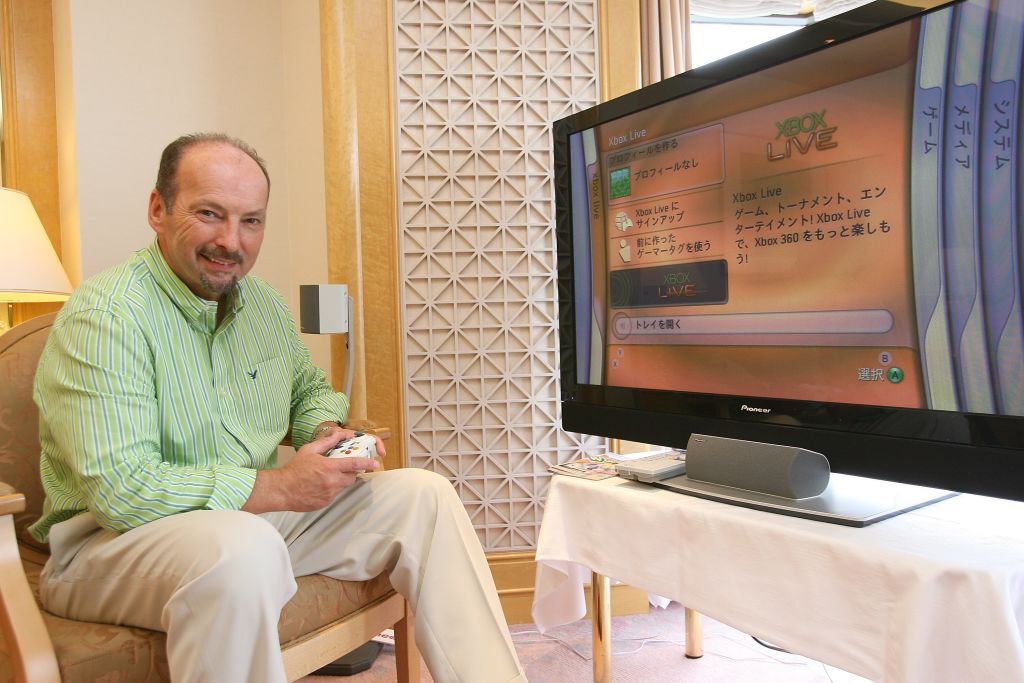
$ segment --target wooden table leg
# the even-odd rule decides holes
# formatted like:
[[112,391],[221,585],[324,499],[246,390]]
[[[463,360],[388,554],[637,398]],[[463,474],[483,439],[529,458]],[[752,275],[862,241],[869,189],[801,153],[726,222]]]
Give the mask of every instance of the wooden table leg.
[[591,594],[591,605],[593,629],[593,679],[595,683],[612,683],[611,669],[612,642],[610,631],[611,623],[611,602],[610,579],[596,572],[592,572]]
[[689,608],[684,608],[685,628],[685,657],[695,659],[703,656],[703,619],[701,614]]

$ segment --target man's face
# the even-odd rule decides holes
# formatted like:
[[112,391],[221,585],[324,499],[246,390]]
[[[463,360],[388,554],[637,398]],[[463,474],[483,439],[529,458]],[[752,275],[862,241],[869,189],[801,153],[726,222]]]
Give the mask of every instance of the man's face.
[[176,195],[171,206],[167,207],[157,192],[153,190],[149,203],[149,223],[156,233],[161,251],[169,266],[194,294],[204,299],[220,301],[252,267],[258,255],[263,238],[268,196],[268,185],[261,169],[247,154],[226,143],[207,142],[188,147],[183,154],[176,175]]

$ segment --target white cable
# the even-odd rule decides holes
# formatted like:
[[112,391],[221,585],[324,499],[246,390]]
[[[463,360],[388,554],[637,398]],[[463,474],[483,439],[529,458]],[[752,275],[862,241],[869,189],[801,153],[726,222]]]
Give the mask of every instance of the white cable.
[[350,404],[352,399],[351,394],[353,382],[355,353],[354,348],[355,345],[353,332],[354,322],[354,299],[350,296],[346,295],[348,306],[348,331],[346,335],[347,359],[345,375],[344,390],[345,395],[349,398]]
[[[584,660],[589,661],[593,658],[578,650],[572,643],[557,636],[546,634],[540,634],[542,638],[528,640],[516,639],[517,635],[532,634],[539,634],[538,630],[519,631],[513,634],[513,641],[524,644],[538,644],[555,642],[565,647]],[[613,639],[613,643],[642,641],[639,646],[632,650],[613,652],[613,656],[633,654],[641,649],[649,642],[683,645],[683,643],[662,639],[657,636]]]
[[[557,643],[568,649],[583,660],[590,661],[592,657],[577,649],[571,642],[550,634],[542,634],[535,630],[524,630],[512,634],[514,642],[524,644]],[[705,654],[735,662],[769,662],[791,666],[806,666],[808,662],[798,661],[785,661],[774,656],[769,653],[764,653],[760,656],[750,657],[735,657],[720,652],[706,651]],[[639,646],[632,650],[617,652],[611,652],[613,656],[633,654],[639,651],[649,643],[662,644],[684,647],[686,643],[656,636],[645,637],[613,639],[613,643],[618,642],[630,642],[641,641]],[[529,640],[517,639],[518,635],[540,634],[542,638]],[[719,638],[736,643],[739,642],[727,636],[711,636],[711,639]]]

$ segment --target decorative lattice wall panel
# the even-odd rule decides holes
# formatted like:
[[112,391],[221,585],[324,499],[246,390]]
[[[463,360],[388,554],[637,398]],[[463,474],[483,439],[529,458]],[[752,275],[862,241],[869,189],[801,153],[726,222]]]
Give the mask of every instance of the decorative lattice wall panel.
[[558,345],[550,122],[598,102],[597,0],[513,0],[483,1],[398,0],[395,5],[397,78],[399,207],[402,230],[402,306],[406,367],[407,452],[409,465],[437,471],[454,481],[486,550],[528,549],[535,545],[550,464],[606,448],[605,441],[561,431],[558,418]]

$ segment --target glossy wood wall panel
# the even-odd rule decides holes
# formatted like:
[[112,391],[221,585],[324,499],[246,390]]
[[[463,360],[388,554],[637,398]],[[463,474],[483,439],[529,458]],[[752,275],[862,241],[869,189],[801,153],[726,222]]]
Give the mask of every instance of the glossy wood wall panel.
[[637,89],[641,86],[640,5],[644,0],[600,0],[600,22],[599,26],[601,65],[601,100],[605,101]]
[[337,385],[346,372],[353,372],[352,416],[392,427],[398,438],[389,441],[386,467],[404,465],[404,413],[402,407],[402,356],[400,340],[397,262],[398,254],[395,197],[393,74],[390,2],[362,2],[355,0],[321,0],[321,40],[324,102],[325,154],[329,281],[347,284],[355,301],[354,338],[356,353],[354,368],[346,368],[345,338],[332,341],[332,359]]
[[[57,166],[57,142],[51,0],[0,0],[1,39],[0,65],[3,81],[3,185],[28,193],[57,253],[61,256],[61,237]],[[36,316],[59,309],[60,303],[14,305],[13,320],[15,324]]]
[[4,49],[2,58],[4,98],[4,184],[29,194],[56,250],[60,253],[59,203],[57,177],[56,111],[55,104],[51,5],[50,0],[0,0],[3,14],[3,35]]

